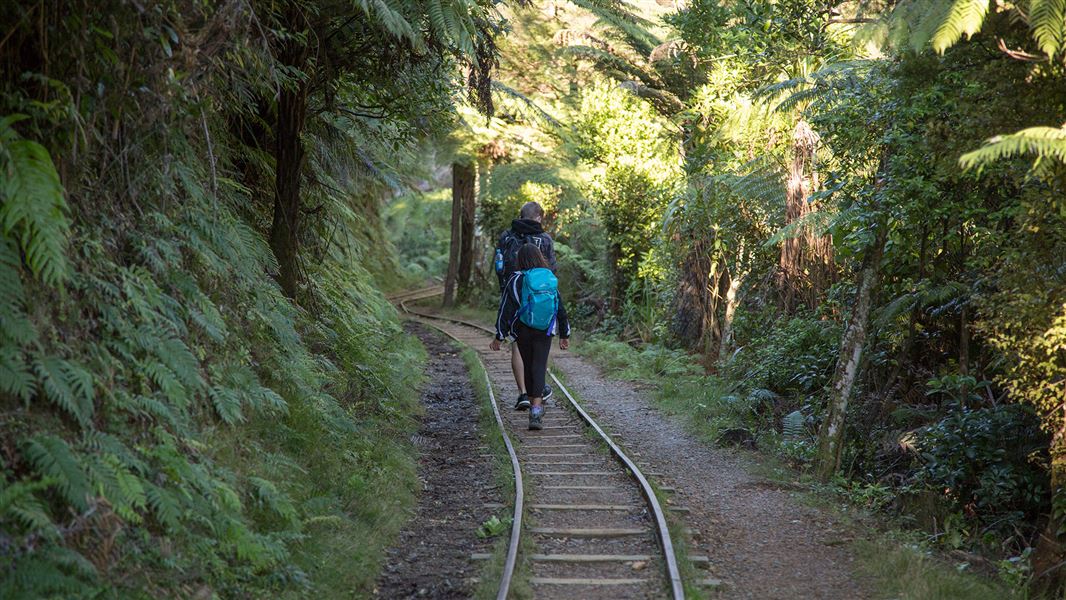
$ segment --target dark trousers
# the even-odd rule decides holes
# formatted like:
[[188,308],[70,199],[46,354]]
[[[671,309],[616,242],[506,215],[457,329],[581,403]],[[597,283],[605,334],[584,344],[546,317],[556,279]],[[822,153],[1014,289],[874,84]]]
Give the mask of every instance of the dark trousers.
[[517,337],[516,343],[523,361],[524,371],[524,377],[527,393],[531,397],[541,397],[545,386],[546,369],[553,338],[544,331],[531,328],[521,323],[517,323],[515,332]]

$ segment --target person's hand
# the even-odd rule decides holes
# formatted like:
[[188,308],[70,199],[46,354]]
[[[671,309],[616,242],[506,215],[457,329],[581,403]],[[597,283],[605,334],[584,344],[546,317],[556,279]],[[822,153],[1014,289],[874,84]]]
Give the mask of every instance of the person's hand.
[[559,346],[560,350],[568,350],[569,346],[569,339],[567,338],[561,338],[559,342]]
[[500,340],[494,338],[490,344],[490,349],[494,351],[499,351],[501,348]]

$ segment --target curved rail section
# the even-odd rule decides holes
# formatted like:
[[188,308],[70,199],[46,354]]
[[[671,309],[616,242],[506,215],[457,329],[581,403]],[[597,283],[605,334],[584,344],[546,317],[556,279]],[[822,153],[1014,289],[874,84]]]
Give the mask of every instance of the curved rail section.
[[[683,600],[685,596],[683,585],[673,544],[662,507],[657,498],[651,485],[637,465],[596,422],[567,389],[554,373],[550,373],[552,380],[574,408],[586,426],[592,429],[605,442],[614,458],[619,461],[639,484],[643,496],[654,519],[659,546],[664,556],[666,574],[673,600]],[[443,321],[461,325],[494,335],[494,330],[477,323],[458,318],[439,315],[411,309],[405,303],[418,299],[422,299],[436,295],[425,289],[421,296],[406,298],[399,303],[403,311],[429,321]],[[511,549],[517,550],[518,528],[521,493],[516,503]],[[508,436],[504,433],[516,475],[520,480],[520,470],[517,457],[510,443]],[[503,428],[503,422],[493,394],[493,407],[499,426]],[[443,328],[437,328],[454,339],[459,339]],[[501,588],[500,600],[506,597]],[[492,395],[491,383],[487,381]]]
[[[488,370],[482,362],[482,368],[485,374],[485,380],[492,409],[502,438],[510,458],[514,478],[515,496],[510,539],[497,593],[497,600],[507,600],[516,566],[522,528],[522,516],[524,512],[524,486],[521,469],[517,454],[509,436],[497,403],[493,387],[488,375]],[[443,292],[438,286],[418,291],[404,297],[397,302],[403,312],[421,316],[424,320],[429,318],[407,307],[405,302],[436,296]],[[462,341],[447,331],[438,327],[437,329],[462,345]]]

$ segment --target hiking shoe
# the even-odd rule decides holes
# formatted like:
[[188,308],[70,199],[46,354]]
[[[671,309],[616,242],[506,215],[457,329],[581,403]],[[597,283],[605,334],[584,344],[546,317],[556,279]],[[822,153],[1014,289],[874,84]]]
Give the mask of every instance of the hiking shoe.
[[531,407],[529,414],[529,424],[528,426],[529,430],[542,430],[542,418],[544,411],[543,406]]
[[530,402],[527,394],[523,393],[518,398],[515,405],[515,410],[521,411],[529,409],[530,405]]
[[542,399],[546,400],[550,398],[552,398],[551,397],[553,393],[552,389],[549,385],[545,385],[543,392]]

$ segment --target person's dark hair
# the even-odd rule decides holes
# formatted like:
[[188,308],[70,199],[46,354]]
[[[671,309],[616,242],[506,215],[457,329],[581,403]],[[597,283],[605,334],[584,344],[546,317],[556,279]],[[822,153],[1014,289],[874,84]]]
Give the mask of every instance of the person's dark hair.
[[535,219],[539,217],[542,218],[544,214],[543,208],[536,202],[530,201],[523,205],[520,210],[520,218],[527,219]]
[[535,268],[549,268],[548,263],[538,247],[532,244],[523,244],[519,250],[517,255],[516,262],[517,270],[524,271]]

